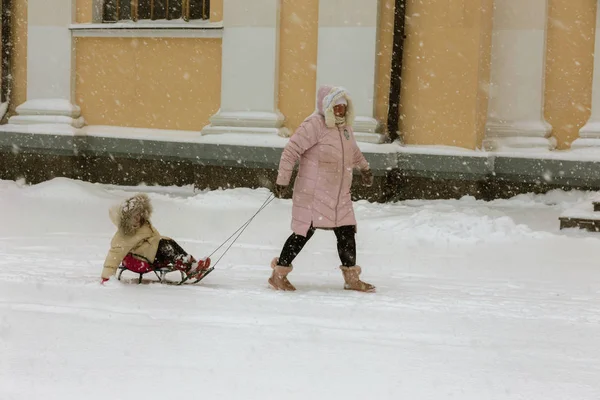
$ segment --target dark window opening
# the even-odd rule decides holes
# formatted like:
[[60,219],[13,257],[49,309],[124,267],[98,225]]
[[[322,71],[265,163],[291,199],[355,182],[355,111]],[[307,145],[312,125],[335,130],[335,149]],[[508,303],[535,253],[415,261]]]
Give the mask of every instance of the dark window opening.
[[103,22],[108,22],[148,20],[174,20],[181,19],[186,21],[195,20],[208,20],[210,17],[210,0],[104,0],[103,5]]

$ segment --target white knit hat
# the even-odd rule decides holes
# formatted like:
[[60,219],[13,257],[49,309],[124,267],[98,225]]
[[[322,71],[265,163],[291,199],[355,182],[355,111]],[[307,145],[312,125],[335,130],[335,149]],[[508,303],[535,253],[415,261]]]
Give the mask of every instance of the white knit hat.
[[345,96],[341,96],[341,97],[337,99],[334,105],[338,105],[342,104],[347,106],[347,104],[348,104],[346,99]]

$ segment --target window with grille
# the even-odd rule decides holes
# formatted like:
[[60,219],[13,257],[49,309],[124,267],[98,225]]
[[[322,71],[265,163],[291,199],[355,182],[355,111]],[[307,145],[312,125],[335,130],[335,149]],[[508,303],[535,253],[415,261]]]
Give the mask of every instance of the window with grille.
[[103,5],[103,22],[116,22],[126,20],[138,21],[139,20],[173,20],[182,19],[186,21],[195,20],[208,20],[210,16],[210,0],[104,0]]

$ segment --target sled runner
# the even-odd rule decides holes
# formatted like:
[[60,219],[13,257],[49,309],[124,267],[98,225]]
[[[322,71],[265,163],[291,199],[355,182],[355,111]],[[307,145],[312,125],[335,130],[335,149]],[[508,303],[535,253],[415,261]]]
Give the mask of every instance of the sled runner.
[[[160,283],[181,285],[185,283],[194,284],[199,282],[211,272],[214,270],[214,266],[202,271],[199,275],[188,276],[183,270],[175,268],[175,266],[171,264],[165,265],[153,264],[141,258],[128,254],[122,261],[118,268],[117,280],[121,280],[122,273],[126,270],[139,275],[138,282],[141,285],[144,274],[154,273]],[[171,272],[179,272],[181,277],[178,281],[173,282],[166,279],[166,275]]]

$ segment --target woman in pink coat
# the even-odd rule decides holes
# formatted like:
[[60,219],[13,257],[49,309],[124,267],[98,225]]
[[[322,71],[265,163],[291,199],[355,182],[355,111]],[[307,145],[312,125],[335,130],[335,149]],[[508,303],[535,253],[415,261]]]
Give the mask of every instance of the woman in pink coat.
[[293,233],[287,240],[279,257],[272,260],[271,265],[273,271],[268,283],[274,288],[278,290],[294,291],[294,287],[286,277],[294,269],[291,263],[317,229],[333,230],[337,238],[337,248],[342,265],[340,266],[345,282],[344,289],[371,292],[375,290],[374,286],[360,280],[361,267],[356,265],[356,246],[355,242],[356,224],[350,192],[354,168],[358,168],[362,173],[363,183],[368,186],[372,185],[373,179],[368,163],[359,149],[354,137],[352,127],[354,116],[352,101],[345,89],[329,86],[323,86],[318,89],[317,100],[317,110],[302,123],[283,150],[278,172],[276,191],[280,191],[289,184],[294,166],[299,159],[299,169],[293,192],[292,228]]

